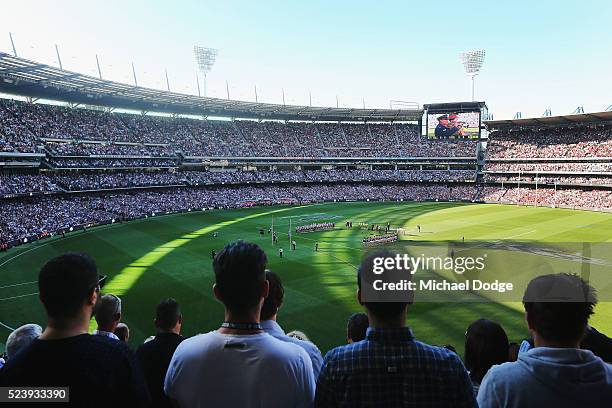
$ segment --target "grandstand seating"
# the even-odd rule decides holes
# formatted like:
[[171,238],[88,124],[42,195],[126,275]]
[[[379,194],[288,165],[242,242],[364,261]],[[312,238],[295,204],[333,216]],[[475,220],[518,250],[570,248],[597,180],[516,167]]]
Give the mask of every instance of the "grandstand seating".
[[239,207],[247,205],[342,200],[471,200],[520,204],[575,207],[602,210],[612,210],[612,137],[610,125],[574,126],[570,128],[497,130],[490,135],[483,167],[477,167],[476,151],[478,140],[431,140],[420,137],[418,127],[411,124],[221,121],[139,115],[0,100],[0,154],[21,158],[35,152],[41,153],[40,170],[29,163],[29,170],[11,169],[0,173],[0,198],[2,205],[0,241],[18,243],[77,226],[140,217],[152,214],[215,207]]

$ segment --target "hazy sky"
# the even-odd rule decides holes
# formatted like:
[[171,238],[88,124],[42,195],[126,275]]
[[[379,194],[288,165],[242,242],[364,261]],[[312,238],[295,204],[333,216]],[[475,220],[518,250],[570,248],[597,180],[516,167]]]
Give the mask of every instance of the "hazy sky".
[[255,1],[51,1],[2,1],[0,23],[0,51],[12,52],[8,32],[12,32],[19,56],[57,65],[54,45],[58,44],[65,69],[96,75],[95,53],[99,55],[104,78],[124,82],[133,82],[130,61],[135,63],[139,85],[165,89],[164,68],[168,70],[171,90],[197,94],[193,48],[195,44],[219,49],[218,60],[208,77],[208,95],[226,98],[226,79],[232,99],[253,100],[256,84],[260,101],[280,103],[284,87],[287,103],[308,105],[308,92],[312,92],[313,105],[336,106],[336,94],[342,106],[361,107],[363,98],[367,107],[388,107],[390,100],[414,101],[420,104],[469,100],[471,87],[459,58],[460,51],[485,48],[487,55],[481,74],[476,80],[476,99],[486,101],[496,119],[511,118],[517,110],[525,116],[540,116],[547,107],[555,114],[567,114],[581,104],[587,112],[602,111],[612,102],[612,1],[523,1],[433,1]]

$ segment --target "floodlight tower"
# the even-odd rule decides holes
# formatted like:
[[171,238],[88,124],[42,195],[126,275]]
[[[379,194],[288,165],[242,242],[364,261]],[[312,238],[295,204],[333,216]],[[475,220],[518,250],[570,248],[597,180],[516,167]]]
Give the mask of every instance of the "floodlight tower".
[[485,55],[485,50],[475,50],[473,51],[469,51],[461,54],[461,59],[465,70],[467,75],[471,77],[472,83],[472,102],[475,98],[474,88],[475,78],[479,73],[484,61]]
[[[218,53],[217,49],[201,47],[202,46],[194,46],[194,54],[199,71],[204,74],[204,96],[207,96],[206,79],[207,75],[211,70],[216,60]],[[198,83],[198,95],[201,96],[199,86],[199,80]]]

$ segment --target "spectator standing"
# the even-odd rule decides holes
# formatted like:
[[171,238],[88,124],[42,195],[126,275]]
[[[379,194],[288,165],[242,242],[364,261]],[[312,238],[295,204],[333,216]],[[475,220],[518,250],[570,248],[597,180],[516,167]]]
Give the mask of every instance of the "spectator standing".
[[368,317],[366,313],[361,312],[359,313],[355,313],[350,316],[347,323],[347,343],[351,344],[365,339],[367,330],[369,326],[369,322]]
[[304,349],[296,345],[276,339],[263,331],[260,324],[260,314],[264,299],[268,296],[269,286],[265,277],[266,255],[257,245],[240,241],[228,245],[218,254],[213,263],[215,276],[214,295],[225,305],[225,321],[217,331],[201,334],[185,340],[178,346],[172,358],[165,380],[165,393],[180,406],[235,407],[307,407],[313,404],[315,383],[311,361]]
[[42,327],[37,324],[25,324],[11,332],[8,337],[5,346],[7,358],[14,356],[21,350],[29,346],[31,342],[39,337],[42,333]]
[[142,344],[138,349],[136,353],[143,368],[153,403],[152,407],[172,407],[170,399],[164,394],[164,380],[171,359],[177,347],[185,338],[179,334],[183,323],[183,319],[178,302],[172,298],[168,298],[161,301],[156,308],[156,316],[154,321],[157,332],[153,339]]
[[535,347],[519,354],[517,362],[509,362],[491,368],[483,379],[478,394],[478,402],[481,408],[494,407],[537,407],[548,406],[561,408],[566,407],[609,407],[612,400],[612,366],[608,364],[588,350],[579,349],[580,342],[586,332],[589,318],[597,301],[593,288],[578,276],[567,274],[552,274],[538,277],[530,281],[523,298],[526,319]]
[[95,335],[103,336],[118,340],[119,338],[114,332],[121,319],[121,299],[113,294],[106,294],[101,297],[95,307],[94,312],[98,328],[92,333]]
[[476,403],[469,375],[458,356],[454,353],[446,349],[425,344],[416,340],[406,322],[408,303],[396,302],[364,302],[362,298],[361,277],[367,275],[371,278],[373,271],[374,259],[378,257],[395,257],[389,252],[376,252],[365,258],[358,271],[358,301],[365,306],[370,326],[367,331],[366,340],[334,348],[326,354],[323,367],[317,382],[315,406],[320,407],[475,407]]
[[100,280],[95,263],[88,255],[68,253],[53,259],[45,264],[39,273],[38,282],[39,296],[48,316],[47,326],[41,336],[7,362],[0,372],[0,386],[23,387],[69,387],[69,407],[148,406],[150,399],[141,369],[133,352],[123,343],[101,336],[88,335],[89,322],[100,293]]
[[269,292],[268,296],[265,300],[261,310],[261,326],[264,331],[279,340],[295,344],[303,348],[307,353],[311,360],[313,370],[314,378],[317,378],[321,369],[323,359],[320,351],[315,344],[309,341],[300,340],[297,338],[288,336],[277,322],[277,316],[284,300],[284,288],[280,277],[274,272],[266,270],[266,279],[269,285]]
[[476,395],[482,379],[489,369],[494,365],[501,364],[509,361],[509,344],[507,336],[502,326],[495,322],[485,319],[479,319],[470,324],[466,332],[465,347],[465,365],[469,372],[474,388]]

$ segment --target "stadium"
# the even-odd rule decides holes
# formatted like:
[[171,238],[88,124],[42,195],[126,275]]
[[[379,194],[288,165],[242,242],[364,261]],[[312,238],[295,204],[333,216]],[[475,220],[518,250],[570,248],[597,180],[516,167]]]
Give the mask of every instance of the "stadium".
[[[588,325],[605,338],[609,358],[612,309],[610,276],[612,231],[612,110],[564,115],[494,120],[485,101],[415,103],[387,108],[318,107],[214,98],[138,86],[69,70],[0,50],[0,346],[8,348],[7,336],[28,322],[46,326],[48,313],[39,299],[39,272],[48,261],[67,252],[87,253],[96,262],[99,275],[106,276],[101,292],[120,298],[121,322],[130,327],[128,345],[134,350],[157,333],[152,319],[159,300],[171,297],[179,301],[183,318],[181,334],[187,338],[219,328],[225,308],[211,288],[216,283],[213,263],[228,244],[241,240],[257,244],[267,255],[267,268],[283,279],[284,297],[277,321],[285,331],[298,330],[320,349],[321,356],[347,342],[347,318],[365,309],[356,298],[357,272],[365,256],[379,250],[456,259],[457,255],[488,256],[486,273],[478,275],[431,267],[414,278],[460,283],[475,277],[488,284],[457,294],[445,293],[431,295],[418,291],[408,307],[408,324],[419,341],[453,350],[465,362],[466,328],[482,317],[501,324],[510,343],[518,347],[534,335],[527,326],[522,297],[531,279],[551,273],[570,273],[581,277],[597,290],[599,299]],[[493,282],[509,282],[514,290],[494,292]],[[100,329],[92,317],[88,331]]]

